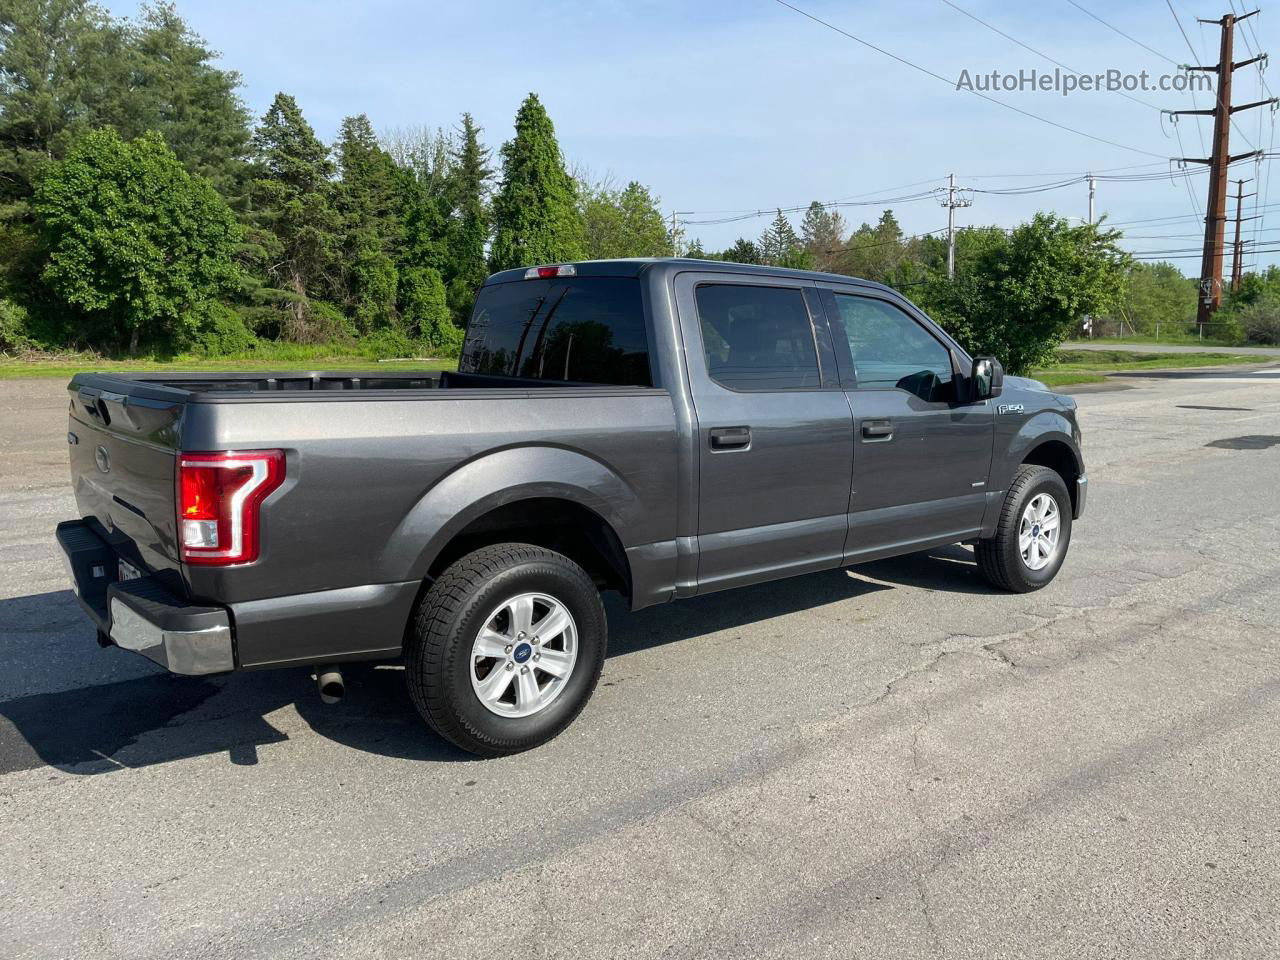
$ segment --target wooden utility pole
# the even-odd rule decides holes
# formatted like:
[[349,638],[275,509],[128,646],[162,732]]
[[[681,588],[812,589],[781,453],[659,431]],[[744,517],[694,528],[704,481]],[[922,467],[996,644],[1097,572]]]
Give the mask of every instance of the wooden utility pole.
[[1254,197],[1257,193],[1244,194],[1243,189],[1245,184],[1252,181],[1245,179],[1234,180],[1237,186],[1236,202],[1235,231],[1233,246],[1233,254],[1230,289],[1233,293],[1239,289],[1242,275],[1243,243],[1248,242],[1241,239],[1241,225],[1246,220],[1256,219],[1256,217],[1242,217],[1243,201],[1246,197]]
[[1275,103],[1276,97],[1234,107],[1231,102],[1232,79],[1234,71],[1265,59],[1265,53],[1237,63],[1233,61],[1234,25],[1259,12],[1255,10],[1239,16],[1229,13],[1218,20],[1202,20],[1198,22],[1217,24],[1221,31],[1219,63],[1213,67],[1196,65],[1186,67],[1190,71],[1213,73],[1217,75],[1216,105],[1210,110],[1166,111],[1171,115],[1206,115],[1214,118],[1212,155],[1208,158],[1181,158],[1186,162],[1204,163],[1210,167],[1210,172],[1197,320],[1202,329],[1221,304],[1228,172],[1231,163],[1258,155],[1260,151],[1231,156],[1229,148],[1230,121],[1233,113]]

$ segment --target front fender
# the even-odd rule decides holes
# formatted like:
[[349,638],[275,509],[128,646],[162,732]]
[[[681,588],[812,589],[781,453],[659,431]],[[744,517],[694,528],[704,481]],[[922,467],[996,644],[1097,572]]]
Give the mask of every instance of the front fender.
[[555,498],[574,502],[594,512],[610,525],[624,547],[632,545],[630,534],[637,526],[640,501],[625,480],[603,463],[576,451],[550,446],[527,446],[492,452],[458,466],[427,490],[396,528],[385,549],[383,577],[389,581],[422,579],[445,546],[472,521],[496,508],[512,502],[536,498]]
[[1012,419],[998,419],[995,456],[993,461],[992,480],[988,489],[1001,496],[1007,490],[1014,474],[1030,452],[1046,442],[1058,441],[1069,449],[1075,461],[1077,472],[1083,475],[1084,467],[1073,421],[1065,414],[1056,410],[1041,410],[1018,422]]

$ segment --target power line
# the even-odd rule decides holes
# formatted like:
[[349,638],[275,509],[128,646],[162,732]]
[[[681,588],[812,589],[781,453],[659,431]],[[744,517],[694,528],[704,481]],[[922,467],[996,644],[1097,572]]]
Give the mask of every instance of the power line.
[[[1193,61],[1197,61],[1201,58],[1197,54],[1182,24],[1181,20],[1172,4],[1172,0],[1165,0],[1169,10],[1187,46]],[[1201,145],[1202,152],[1207,152],[1207,148],[1204,140],[1203,129],[1197,121],[1196,129]],[[1194,85],[1188,85],[1194,109],[1199,109],[1195,94]],[[1181,149],[1181,143],[1179,139]]]
[[[960,89],[956,82],[927,68],[899,56],[799,8],[784,0],[774,0],[779,4],[806,18],[917,71],[941,81],[956,89]],[[965,91],[982,99],[1059,129],[1108,145],[1144,155],[1163,159],[1159,154],[1120,143],[1073,128],[1025,110],[976,90],[969,89]]]
[[[1077,175],[1079,171],[1060,171],[1056,172],[987,174],[981,175],[962,174],[957,176],[967,180],[1030,177],[1071,176]],[[1159,161],[1118,167],[1095,169],[1095,174],[1100,175],[1117,170],[1130,170],[1160,166],[1161,167],[1167,166],[1165,161]]]
[[[1081,76],[1082,72],[1073,68],[1007,33],[950,0],[940,0],[946,5],[997,34],[1053,64],[1076,76]],[[1159,107],[1135,97],[1123,90],[1116,90],[1120,95],[1142,106],[1159,111]]]
[[[1170,0],[1165,0],[1167,6],[1175,21],[1192,57],[1193,61],[1200,59],[1197,54],[1186,33],[1179,17]],[[1231,125],[1253,150],[1255,146],[1250,140],[1236,121],[1231,117]],[[1199,108],[1195,93],[1194,85],[1189,84],[1188,89],[1191,96],[1193,107],[1198,112]],[[1202,152],[1206,150],[1202,128],[1197,121],[1196,129],[1201,141]],[[1234,14],[1234,2],[1231,6]]]
[[1135,44],[1174,65],[1179,66],[1177,62],[1168,56],[1140,41],[1092,12],[1073,0],[1066,0],[1073,6],[1109,29]]

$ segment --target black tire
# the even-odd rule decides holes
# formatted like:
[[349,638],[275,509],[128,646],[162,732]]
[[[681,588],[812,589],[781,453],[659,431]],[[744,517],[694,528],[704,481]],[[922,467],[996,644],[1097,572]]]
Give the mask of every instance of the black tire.
[[[557,736],[576,718],[592,695],[603,667],[607,641],[607,622],[597,587],[582,568],[561,554],[529,544],[505,543],[482,548],[459,559],[442,573],[420,602],[414,616],[405,651],[406,678],[411,697],[420,714],[438,734],[462,749],[483,757],[505,756],[531,749]],[[572,615],[577,635],[577,658],[562,689],[551,703],[535,714],[522,717],[501,716],[485,706],[472,685],[472,646],[490,613],[512,597],[531,592],[548,595],[564,605]]]
[[[979,568],[985,579],[995,587],[1012,592],[1024,593],[1041,589],[1055,578],[1067,554],[1071,535],[1072,505],[1066,485],[1058,473],[1044,466],[1022,465],[1015,474],[1004,501],[994,538],[980,540],[974,548]],[[1035,497],[1042,494],[1052,497],[1057,506],[1060,525],[1058,543],[1047,565],[1038,570],[1031,569],[1019,548],[1019,529],[1024,510]]]

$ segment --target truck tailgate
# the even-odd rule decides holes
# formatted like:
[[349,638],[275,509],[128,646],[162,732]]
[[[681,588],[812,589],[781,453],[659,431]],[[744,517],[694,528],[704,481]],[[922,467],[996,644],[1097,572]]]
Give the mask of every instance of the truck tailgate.
[[[71,475],[79,512],[131,567],[157,574],[170,589],[182,591],[176,528],[175,493],[175,452],[178,448],[183,404],[131,396],[96,387],[72,385],[68,435]],[[126,566],[120,578],[125,579],[133,572]]]

